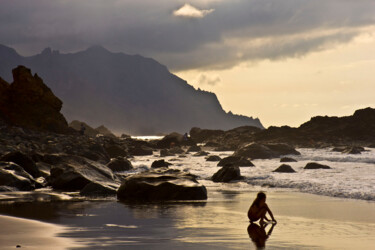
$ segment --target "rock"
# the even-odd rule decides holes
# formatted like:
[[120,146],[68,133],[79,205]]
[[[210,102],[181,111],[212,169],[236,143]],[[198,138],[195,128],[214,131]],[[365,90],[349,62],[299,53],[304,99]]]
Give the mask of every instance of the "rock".
[[282,165],[273,171],[273,172],[286,173],[293,173],[297,172],[289,165],[283,164]]
[[100,134],[102,134],[102,135],[114,138],[116,138],[116,136],[107,128],[103,125],[102,125],[98,127],[94,130],[96,131]]
[[135,147],[129,150],[129,153],[134,156],[144,156],[151,155],[153,154],[153,150],[150,148],[146,146],[138,146],[136,147]]
[[205,147],[213,147],[214,148],[222,146],[220,144],[216,142],[210,142],[212,141],[205,143]]
[[176,146],[180,146],[186,144],[186,141],[184,141],[184,138],[182,134],[176,133],[172,133],[170,134],[169,134],[164,137],[156,143],[157,148],[165,149],[170,148]]
[[235,151],[234,156],[240,156],[249,158],[254,159],[268,159],[277,158],[283,155],[299,155],[301,154],[292,147],[286,144],[266,144],[252,143],[242,147]]
[[101,164],[82,157],[70,155],[61,155],[58,164],[53,166],[51,169],[51,174],[49,179],[49,183],[54,189],[66,191],[71,191],[82,190],[87,184],[92,183],[96,183],[100,184],[104,186],[109,186],[113,185],[117,181],[113,174],[111,170],[105,166]]
[[219,161],[218,165],[216,166],[223,166],[230,165],[242,167],[253,167],[254,165],[251,161],[246,158],[242,157],[232,156],[228,156],[230,157],[226,157]]
[[197,152],[201,151],[201,147],[197,146],[198,145],[193,145],[192,147],[191,145],[187,151],[188,152]]
[[169,150],[165,149],[161,149],[160,152],[160,157],[174,156],[175,154],[170,152]]
[[212,179],[213,182],[228,182],[236,180],[239,180],[243,178],[240,173],[240,170],[238,166],[234,166],[226,165],[213,175],[211,179]]
[[36,165],[34,161],[28,156],[18,151],[14,151],[6,154],[0,157],[0,161],[11,162],[13,162],[19,165],[20,166],[27,172],[35,178],[41,176],[41,174]]
[[303,168],[306,169],[332,169],[329,166],[320,164],[319,163],[311,162],[310,163],[306,163],[308,164]]
[[170,149],[169,148],[169,152],[175,154],[182,154],[186,152],[181,148],[179,147],[174,147]]
[[360,153],[366,150],[362,147],[356,146],[341,146],[339,147],[335,147],[331,150],[334,152],[339,152],[349,154],[362,154]]
[[193,155],[194,156],[198,157],[201,156],[205,156],[209,155],[209,153],[204,151],[200,151]]
[[[27,191],[34,190],[35,188],[35,181],[32,176],[28,173],[20,166],[16,164],[9,162],[0,162],[0,186],[3,186],[2,190],[6,191],[6,189],[12,190],[16,189],[22,191]],[[9,188],[4,188],[7,187]]]
[[115,144],[111,144],[109,145],[105,145],[104,148],[107,153],[108,154],[110,158],[123,157],[129,156],[126,150],[120,146]]
[[130,201],[152,201],[175,200],[207,200],[207,191],[205,187],[197,182],[194,176],[177,170],[167,170],[154,170],[136,174],[125,179],[117,192],[117,197],[119,200]]
[[280,162],[296,162],[298,161],[293,158],[288,157],[284,157],[280,159]]
[[6,100],[0,107],[0,116],[10,124],[30,129],[44,131],[49,131],[59,133],[68,133],[69,131],[68,125],[64,117],[60,112],[62,105],[62,101],[54,95],[50,88],[46,86],[41,78],[36,73],[33,77],[30,70],[23,66],[19,66],[12,70],[14,82],[9,85],[2,83],[0,89],[0,96]]
[[97,183],[89,183],[80,191],[80,195],[85,196],[93,197],[112,196],[116,195],[118,186],[120,185],[104,185]]
[[69,122],[69,126],[78,132],[82,131],[81,130],[83,126],[84,128],[84,135],[90,136],[94,136],[93,137],[99,134],[99,132],[95,129],[90,126],[84,122],[79,121],[77,120],[73,120],[70,124]]
[[215,162],[216,161],[220,161],[221,159],[222,158],[216,155],[210,155],[212,156],[208,156],[206,159],[206,161],[214,161]]
[[166,168],[171,165],[173,164],[166,162],[164,161],[166,160],[161,159],[163,160],[157,160],[152,163],[151,168],[159,168],[166,167]]
[[117,172],[127,171],[133,169],[133,167],[130,161],[122,157],[118,157],[116,158],[112,158],[111,160],[106,166],[114,172],[114,173]]

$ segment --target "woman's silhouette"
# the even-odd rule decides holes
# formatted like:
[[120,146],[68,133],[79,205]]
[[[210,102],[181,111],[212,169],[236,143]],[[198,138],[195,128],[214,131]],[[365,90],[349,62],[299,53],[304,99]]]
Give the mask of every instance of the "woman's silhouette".
[[271,211],[266,203],[266,197],[265,193],[261,192],[259,192],[256,198],[253,202],[248,211],[248,217],[250,221],[250,222],[254,222],[260,219],[261,226],[264,222],[264,220],[268,221],[270,220],[266,217],[266,213],[268,212],[273,222],[276,223],[276,221]]

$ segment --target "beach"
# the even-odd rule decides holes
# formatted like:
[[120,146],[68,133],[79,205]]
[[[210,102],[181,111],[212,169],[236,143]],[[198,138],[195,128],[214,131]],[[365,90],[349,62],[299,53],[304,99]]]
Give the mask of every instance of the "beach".
[[[263,241],[266,249],[371,249],[375,244],[375,202],[328,197],[281,190],[267,190],[267,202],[274,214],[277,222],[268,238],[262,238],[263,228],[253,227],[248,231],[247,210],[257,191],[217,191],[211,190],[208,201],[155,203],[145,204],[126,204],[112,200],[73,202],[57,202],[9,203],[0,205],[0,214],[4,214],[43,221],[43,223],[1,216],[0,223],[13,224],[2,233],[2,248],[24,243],[25,248],[46,249],[53,244],[54,249],[165,249],[254,249]],[[28,225],[33,225],[42,230],[24,231]],[[56,244],[60,242],[75,242],[79,246]],[[265,227],[265,235],[271,229],[272,225]],[[41,209],[41,214],[29,212]],[[45,225],[45,221],[56,225]],[[59,232],[58,228],[66,228]],[[35,235],[41,238],[37,241]],[[42,227],[55,229],[47,230]],[[59,241],[55,241],[57,234]]]

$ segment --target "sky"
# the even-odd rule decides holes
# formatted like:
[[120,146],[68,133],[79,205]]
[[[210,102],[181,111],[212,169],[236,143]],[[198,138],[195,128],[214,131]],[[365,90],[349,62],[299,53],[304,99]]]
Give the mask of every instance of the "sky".
[[375,0],[193,0],[189,1],[155,0],[0,0],[0,43],[14,48],[22,55],[34,55],[48,47],[65,52],[75,52],[93,45],[101,45],[112,51],[151,57],[165,65],[174,73],[195,87],[216,93],[225,111],[259,118],[265,127],[282,125],[297,126],[317,115],[350,115],[358,108],[375,107],[375,8]]

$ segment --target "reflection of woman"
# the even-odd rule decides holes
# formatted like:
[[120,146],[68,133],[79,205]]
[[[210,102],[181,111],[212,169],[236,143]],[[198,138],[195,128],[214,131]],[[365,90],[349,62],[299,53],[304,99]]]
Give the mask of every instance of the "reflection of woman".
[[259,192],[256,198],[253,202],[248,211],[248,217],[251,222],[254,222],[260,219],[260,224],[264,224],[264,220],[270,221],[269,220],[266,216],[267,211],[269,213],[272,219],[272,221],[276,223],[276,220],[275,220],[271,211],[266,203],[266,196],[263,192]]
[[276,224],[272,224],[272,226],[266,235],[265,229],[268,225],[268,224],[260,226],[254,223],[251,223],[248,227],[247,229],[250,239],[253,241],[257,248],[263,248],[265,247],[265,243],[268,238],[271,234],[273,230],[273,229]]

